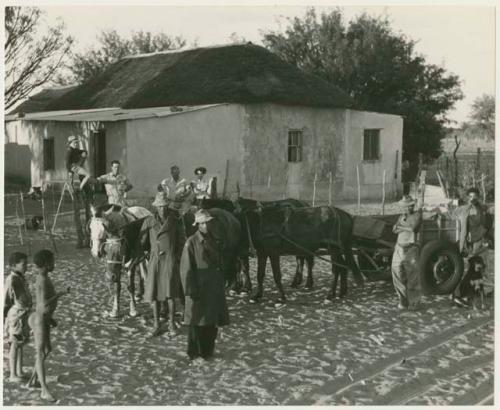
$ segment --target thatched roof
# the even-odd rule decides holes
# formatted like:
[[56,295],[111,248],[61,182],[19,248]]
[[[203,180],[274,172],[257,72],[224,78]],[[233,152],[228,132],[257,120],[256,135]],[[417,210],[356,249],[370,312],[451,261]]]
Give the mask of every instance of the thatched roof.
[[255,103],[270,102],[289,105],[335,107],[345,108],[350,106],[350,99],[343,91],[315,76],[309,75],[282,60],[274,54],[262,47],[251,44],[191,49],[186,51],[158,53],[127,57],[110,66],[105,72],[64,95],[48,105],[47,110],[83,109],[108,107],[139,108],[180,105],[198,105],[220,103]]
[[68,92],[76,88],[76,86],[67,86],[69,87],[57,88],[50,88],[45,89],[38,93],[30,97],[25,101],[8,113],[8,115],[19,113],[27,113],[40,112],[47,111],[47,106],[52,102]]

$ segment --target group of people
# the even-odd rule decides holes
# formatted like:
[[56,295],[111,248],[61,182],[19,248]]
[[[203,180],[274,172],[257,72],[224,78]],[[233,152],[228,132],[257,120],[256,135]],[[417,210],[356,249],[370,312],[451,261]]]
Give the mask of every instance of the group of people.
[[[402,310],[407,309],[411,311],[419,310],[421,295],[421,283],[418,263],[419,245],[417,238],[422,222],[422,209],[415,210],[416,201],[406,194],[398,203],[404,211],[393,227],[393,232],[397,234],[397,240],[394,250],[391,269],[394,287],[398,298],[398,308]],[[479,200],[479,191],[475,188],[471,188],[466,191],[468,203],[458,207],[452,212],[451,217],[459,221],[459,250],[462,256],[468,258],[468,270],[451,295],[452,300],[455,305],[464,307],[469,306],[476,287],[481,286],[482,275],[485,268],[485,264],[479,253],[488,247],[486,235],[487,231],[487,210]]]
[[25,380],[23,372],[23,347],[30,341],[30,328],[34,336],[35,348],[35,362],[33,372],[28,383],[28,387],[41,388],[41,398],[50,401],[56,401],[49,390],[46,382],[45,361],[52,349],[50,337],[51,328],[58,325],[53,316],[59,298],[70,292],[70,288],[61,292],[56,292],[49,275],[54,270],[54,254],[48,250],[41,250],[34,255],[33,260],[36,277],[36,301],[34,309],[32,298],[25,275],[27,271],[28,261],[27,255],[21,252],[15,252],[10,255],[9,260],[10,273],[5,281],[4,290],[4,315],[5,333],[10,347],[9,360],[10,382],[21,382]]
[[192,359],[208,359],[213,355],[218,326],[229,324],[229,318],[225,295],[225,281],[221,265],[222,259],[221,250],[211,231],[213,217],[205,210],[200,210],[195,213],[194,225],[198,228],[195,234],[186,239],[184,226],[177,212],[175,202],[169,201],[165,192],[158,192],[152,205],[155,209],[154,215],[146,219],[142,226],[143,237],[149,240],[151,250],[148,265],[144,299],[151,304],[153,315],[153,327],[151,336],[161,335],[160,318],[162,303],[168,315],[168,333],[172,338],[178,331],[175,320],[176,300],[184,300],[184,323],[189,325],[187,354]]
[[[193,193],[197,199],[210,198],[212,194],[212,180],[207,177],[207,169],[204,167],[197,167],[194,171],[195,177],[192,181],[188,181],[180,176],[180,168],[175,165],[170,168],[171,177],[163,179],[158,186],[158,190],[165,193],[168,199],[179,205],[189,194]],[[96,182],[104,184],[105,189],[108,199],[108,203],[123,206],[127,206],[126,195],[133,187],[127,177],[119,172],[121,164],[118,160],[111,161],[111,172],[96,178]],[[80,190],[84,190],[90,180],[90,173],[85,169],[84,164],[88,156],[87,150],[80,148],[80,141],[75,135],[68,138],[68,148],[66,154],[66,166],[71,182],[76,176],[80,182]]]

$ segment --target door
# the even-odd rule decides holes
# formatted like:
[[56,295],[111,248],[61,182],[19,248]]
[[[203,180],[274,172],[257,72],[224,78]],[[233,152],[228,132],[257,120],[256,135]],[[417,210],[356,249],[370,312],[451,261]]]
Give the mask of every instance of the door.
[[97,177],[106,173],[107,169],[106,156],[106,134],[104,129],[92,132],[93,161],[94,170],[94,176]]
[[[106,173],[107,169],[106,156],[106,134],[104,129],[101,129],[97,131],[92,131],[91,137],[91,141],[93,165],[93,171],[94,177],[100,176]],[[104,192],[104,186],[101,184],[96,184],[95,186],[96,192]]]

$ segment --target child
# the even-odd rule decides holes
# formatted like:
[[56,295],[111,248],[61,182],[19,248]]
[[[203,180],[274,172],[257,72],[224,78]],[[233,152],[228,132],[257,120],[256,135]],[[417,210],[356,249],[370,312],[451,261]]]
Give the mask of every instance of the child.
[[460,295],[464,298],[466,298],[466,302],[465,306],[468,306],[472,305],[475,309],[476,307],[478,295],[481,303],[481,309],[484,309],[484,300],[483,277],[485,266],[484,261],[481,256],[475,256],[469,257],[468,264],[469,266],[466,274],[463,278],[459,286],[460,288]]
[[79,177],[83,177],[81,179],[80,188],[82,191],[90,176],[89,174],[82,165],[87,157],[87,150],[80,150],[78,147],[78,138],[74,136],[70,136],[68,139],[68,149],[66,155],[66,167],[71,179],[75,173]]
[[[42,387],[41,398],[50,401],[55,401],[47,386],[45,376],[45,360],[47,356],[51,351],[50,331],[50,327],[56,325],[52,316],[57,306],[57,300],[62,296],[70,292],[69,286],[66,291],[56,293],[53,284],[48,275],[54,268],[54,256],[52,252],[47,250],[41,250],[34,255],[35,270],[37,274],[36,289],[36,310],[29,316],[29,324],[33,332],[35,341],[36,357],[35,367],[33,375],[28,385],[31,387]],[[39,383],[35,380],[37,375]]]
[[9,380],[12,382],[18,382],[22,381],[23,375],[22,370],[23,346],[29,339],[28,317],[32,306],[32,300],[28,285],[25,279],[24,275],[27,269],[27,255],[20,252],[14,252],[9,259],[9,264],[11,271],[10,275],[7,277],[4,292],[4,313],[5,331],[10,344],[10,354],[9,358],[10,370],[10,376]]

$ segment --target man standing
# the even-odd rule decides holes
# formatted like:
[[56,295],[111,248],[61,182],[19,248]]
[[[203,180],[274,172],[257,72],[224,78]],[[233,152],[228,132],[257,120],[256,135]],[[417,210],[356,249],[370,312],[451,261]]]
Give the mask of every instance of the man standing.
[[188,238],[182,253],[180,270],[182,283],[185,295],[185,311],[184,322],[189,325],[187,353],[190,359],[202,358],[207,359],[213,355],[219,326],[229,325],[229,315],[225,295],[225,284],[224,275],[221,266],[221,250],[210,232],[212,228],[209,222],[214,218],[205,210],[199,210],[195,215],[195,224],[198,224],[198,231]]
[[171,167],[171,177],[165,179],[161,181],[160,186],[163,191],[166,195],[172,209],[180,209],[184,200],[188,197],[191,192],[190,184],[185,179],[180,177],[180,170],[178,166],[175,165]]
[[[452,213],[452,217],[459,221],[459,247],[460,253],[464,256],[473,256],[481,250],[483,246],[487,241],[485,237],[488,230],[487,211],[484,205],[479,202],[479,191],[475,188],[467,189],[467,193],[468,204],[460,206]],[[453,302],[458,305],[463,306],[467,304],[461,297],[459,284],[452,295]]]
[[416,310],[420,301],[421,291],[421,286],[417,263],[419,251],[416,235],[420,228],[422,221],[422,215],[421,210],[415,211],[415,202],[410,196],[406,196],[398,203],[403,209],[403,213],[394,226],[392,231],[398,235],[394,251],[392,262],[392,271],[393,283],[399,299],[398,309]]
[[108,196],[108,203],[118,205],[122,207],[127,207],[126,198],[126,193],[132,189],[133,187],[125,175],[120,174],[120,162],[114,159],[111,163],[111,172],[107,174],[101,176],[97,178],[98,182],[104,183],[107,196]]
[[154,328],[151,336],[157,336],[161,333],[159,321],[160,309],[160,302],[168,302],[169,335],[174,336],[176,332],[176,325],[174,320],[175,310],[175,298],[182,298],[182,293],[179,269],[180,258],[185,241],[184,231],[181,220],[176,211],[168,209],[168,205],[163,192],[158,192],[152,205],[156,208],[156,214],[145,219],[141,230],[143,234],[148,236],[151,250],[145,287],[145,300],[152,304]]

